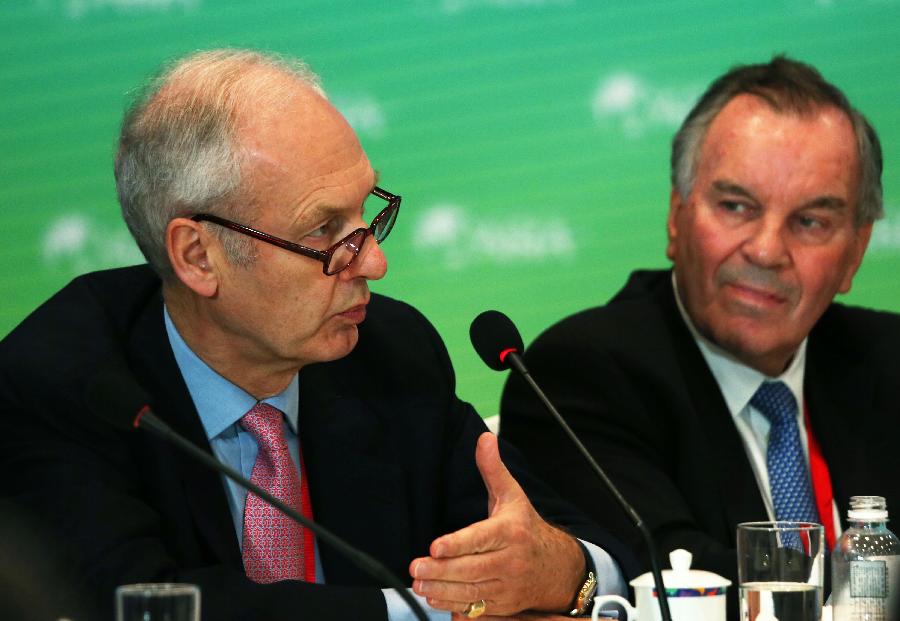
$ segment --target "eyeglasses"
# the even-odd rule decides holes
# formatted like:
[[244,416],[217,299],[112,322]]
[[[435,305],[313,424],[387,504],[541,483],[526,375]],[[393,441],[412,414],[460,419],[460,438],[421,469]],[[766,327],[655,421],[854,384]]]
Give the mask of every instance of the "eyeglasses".
[[395,223],[401,202],[401,196],[392,194],[375,186],[370,194],[387,201],[388,205],[372,220],[369,228],[358,228],[324,251],[303,246],[234,222],[211,214],[196,214],[190,218],[197,222],[208,221],[298,254],[323,262],[323,272],[327,275],[334,275],[349,267],[360,253],[367,236],[371,235],[379,244],[385,240]]

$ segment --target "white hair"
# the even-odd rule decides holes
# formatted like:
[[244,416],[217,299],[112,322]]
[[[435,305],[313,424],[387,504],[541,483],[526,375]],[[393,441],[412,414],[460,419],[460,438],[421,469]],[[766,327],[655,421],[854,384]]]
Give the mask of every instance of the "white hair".
[[[253,51],[224,49],[197,53],[177,62],[155,79],[127,112],[123,121],[115,164],[115,174],[120,205],[127,226],[150,265],[164,280],[173,276],[165,245],[165,230],[172,219],[204,212],[230,219],[247,220],[253,205],[252,197],[246,194],[242,173],[243,149],[236,135],[239,122],[247,113],[276,110],[292,98],[299,86],[311,88],[324,97],[318,77],[303,63]],[[240,265],[249,265],[254,260],[252,240],[222,227],[211,227],[222,241],[229,260]]]

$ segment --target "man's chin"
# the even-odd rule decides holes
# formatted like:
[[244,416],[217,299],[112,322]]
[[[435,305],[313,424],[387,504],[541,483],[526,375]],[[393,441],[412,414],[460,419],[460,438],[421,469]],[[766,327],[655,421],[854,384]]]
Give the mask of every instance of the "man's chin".
[[359,337],[358,329],[356,325],[349,325],[344,326],[329,338],[329,342],[327,347],[323,348],[321,362],[328,362],[340,359],[345,357],[351,353],[358,343]]
[[785,344],[783,339],[771,333],[772,324],[762,327],[757,325],[740,327],[725,332],[716,337],[714,342],[739,362],[758,371],[770,376],[780,375],[795,352],[796,348]]

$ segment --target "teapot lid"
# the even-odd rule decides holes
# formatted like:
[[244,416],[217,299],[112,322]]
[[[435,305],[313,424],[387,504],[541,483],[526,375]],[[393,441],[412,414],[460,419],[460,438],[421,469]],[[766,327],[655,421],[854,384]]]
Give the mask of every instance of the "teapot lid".
[[[731,585],[731,581],[712,572],[701,570],[691,570],[692,554],[685,549],[675,549],[668,555],[672,569],[662,570],[662,576],[666,589],[700,589],[726,587]],[[629,584],[634,587],[655,587],[651,571],[632,580]]]

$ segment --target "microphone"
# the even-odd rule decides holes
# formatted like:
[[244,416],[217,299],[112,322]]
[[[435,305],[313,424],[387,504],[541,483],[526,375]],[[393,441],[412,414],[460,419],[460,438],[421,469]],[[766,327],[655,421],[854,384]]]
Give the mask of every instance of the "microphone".
[[323,526],[304,517],[298,512],[195,445],[175,431],[150,409],[148,396],[131,375],[119,369],[110,366],[101,370],[88,385],[86,392],[87,403],[90,409],[114,428],[125,431],[140,429],[156,435],[185,453],[197,462],[227,477],[277,509],[302,526],[309,529],[322,541],[329,545],[366,573],[397,591],[420,621],[428,621],[427,615],[402,582],[386,567],[373,557],[349,544]]
[[658,598],[662,621],[671,621],[670,613],[656,548],[648,528],[634,508],[630,505],[592,456],[529,373],[521,356],[524,349],[522,337],[511,319],[503,313],[495,310],[481,312],[473,321],[470,327],[470,339],[475,350],[489,368],[500,371],[511,368],[521,375],[588,463],[602,483],[629,517],[641,534],[649,551],[652,574]]

